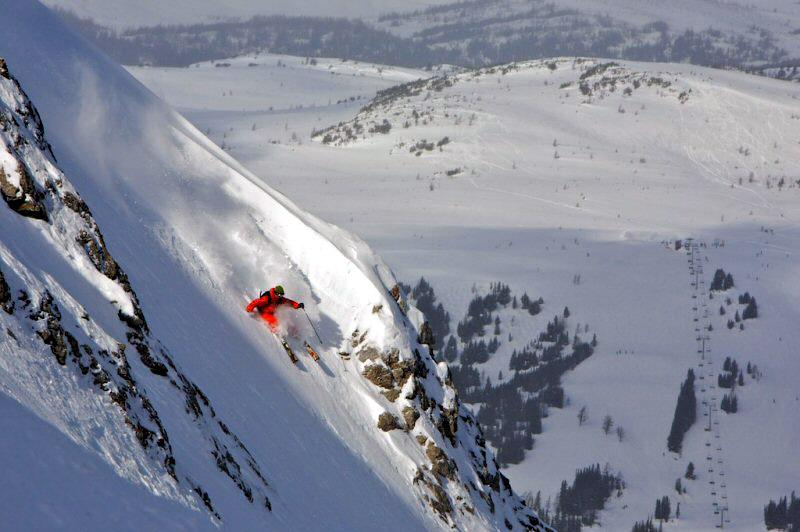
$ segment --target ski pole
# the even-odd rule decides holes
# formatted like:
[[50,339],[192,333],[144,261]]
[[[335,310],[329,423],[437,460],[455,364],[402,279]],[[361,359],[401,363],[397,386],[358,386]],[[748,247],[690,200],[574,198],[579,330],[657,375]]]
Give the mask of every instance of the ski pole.
[[314,331],[317,338],[321,345],[323,344],[323,343],[316,329],[310,319],[310,318],[305,310],[306,309],[303,309],[304,313],[306,316],[309,323]]

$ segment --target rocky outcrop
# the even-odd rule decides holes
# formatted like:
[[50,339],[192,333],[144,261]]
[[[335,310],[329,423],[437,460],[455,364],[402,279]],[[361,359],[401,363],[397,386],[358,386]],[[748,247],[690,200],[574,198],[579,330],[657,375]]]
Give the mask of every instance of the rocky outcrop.
[[[462,408],[451,379],[449,370],[444,363],[437,364],[420,342],[412,343],[409,352],[394,347],[383,350],[370,341],[369,332],[354,331],[351,342],[356,358],[362,365],[361,373],[365,380],[389,401],[387,408],[378,418],[378,428],[395,438],[410,437],[423,451],[412,483],[420,489],[420,496],[447,526],[457,526],[459,516],[472,515],[479,511],[495,515],[499,526],[512,529],[549,530],[511,489],[507,479],[500,473],[479,426],[470,412]],[[409,337],[419,341],[424,335],[410,328]],[[460,471],[461,464],[468,464],[468,471]]]
[[9,286],[6,281],[1,271],[0,272],[0,307],[8,314],[12,314],[15,308],[15,304],[12,298]]
[[383,430],[384,432],[388,432],[394,430],[401,428],[400,427],[398,419],[392,414],[388,412],[384,412],[379,416],[377,425],[379,429]]
[[37,189],[27,170],[22,162],[18,161],[16,172],[18,173],[19,187],[10,182],[10,177],[6,175],[2,167],[0,167],[0,194],[9,207],[20,215],[40,220],[48,221],[45,207],[42,205],[43,196],[42,192]]
[[[201,439],[192,444],[207,449],[205,454],[219,471],[229,479],[249,502],[272,510],[267,491],[271,489],[256,460],[240,440],[217,415],[209,398],[175,364],[167,349],[151,333],[135,292],[121,266],[114,258],[87,204],[58,169],[38,113],[9,71],[4,61],[0,61],[0,95],[11,95],[10,102],[0,98],[0,149],[7,155],[2,160],[16,160],[15,176],[7,175],[8,165],[0,167],[0,192],[9,208],[21,216],[45,221],[52,225],[65,254],[77,262],[84,261],[86,273],[94,270],[117,285],[124,298],[110,302],[107,312],[121,321],[125,337],[116,339],[116,349],[104,349],[95,336],[66,323],[60,304],[67,308],[75,302],[65,303],[47,289],[32,285],[11,286],[0,270],[0,307],[34,330],[36,335],[52,354],[57,365],[100,394],[107,396],[147,456],[188,492],[193,493],[213,517],[221,519],[209,495],[176,458],[158,405],[184,403],[188,421],[197,427]],[[143,383],[162,378],[167,390],[151,397]],[[79,319],[91,325],[88,330],[103,330],[85,311]],[[147,371],[143,372],[130,364],[129,354],[135,355]],[[18,306],[13,299],[12,293],[19,293]],[[16,283],[28,283],[24,277]]]

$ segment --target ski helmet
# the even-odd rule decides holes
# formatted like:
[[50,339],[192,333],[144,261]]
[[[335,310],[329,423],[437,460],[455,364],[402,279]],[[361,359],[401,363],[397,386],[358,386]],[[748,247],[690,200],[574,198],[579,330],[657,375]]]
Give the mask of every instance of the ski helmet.
[[285,294],[284,289],[281,285],[276,285],[274,289],[276,294],[281,295],[281,296]]

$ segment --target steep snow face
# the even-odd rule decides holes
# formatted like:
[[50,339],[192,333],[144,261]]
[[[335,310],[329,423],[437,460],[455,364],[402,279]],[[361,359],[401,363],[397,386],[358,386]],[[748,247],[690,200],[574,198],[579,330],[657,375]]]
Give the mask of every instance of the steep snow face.
[[[2,194],[8,209],[2,208],[3,240],[0,244],[0,302],[5,313],[0,317],[4,338],[0,348],[0,372],[3,391],[51,423],[78,445],[94,451],[123,479],[140,485],[154,495],[179,504],[178,516],[204,506],[215,521],[221,517],[203,484],[217,484],[226,475],[246,500],[267,512],[272,507],[267,492],[270,488],[253,456],[218,416],[205,394],[179,370],[169,353],[152,335],[127,276],[111,254],[87,205],[57,167],[38,113],[0,58],[0,139]],[[46,525],[65,518],[63,506],[41,516],[31,504],[9,509],[18,523]],[[129,507],[112,505],[128,519]],[[147,523],[136,517],[128,526]],[[69,480],[69,475],[59,471],[58,479]],[[190,515],[187,522],[198,523],[198,517]],[[50,453],[45,445],[37,451]],[[62,457],[75,454],[70,449]]]
[[[40,110],[54,149],[49,148],[37,113],[9,73],[2,84],[3,110],[7,116],[2,160],[4,181],[2,288],[7,339],[2,346],[3,392],[35,411],[85,451],[99,456],[120,476],[143,486],[151,496],[172,500],[196,521],[245,529],[260,527],[313,529],[544,528],[502,477],[470,413],[460,406],[445,365],[436,365],[417,338],[420,314],[407,306],[390,271],[361,240],[300,211],[288,199],[261,183],[117,67],[76,38],[38,3],[1,2],[0,10],[16,23],[0,36],[0,52]],[[257,291],[280,281],[294,299],[305,301],[322,339],[320,364],[305,359],[294,367],[262,323],[247,316],[242,307]],[[299,338],[312,338],[303,315],[283,316]],[[43,524],[76,520],[62,513],[38,516]],[[175,528],[191,524],[178,513]]]

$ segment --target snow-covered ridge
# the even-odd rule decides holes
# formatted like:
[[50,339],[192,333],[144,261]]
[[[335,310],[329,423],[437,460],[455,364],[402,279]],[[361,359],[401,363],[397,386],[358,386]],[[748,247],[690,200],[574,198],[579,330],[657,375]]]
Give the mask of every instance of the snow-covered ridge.
[[[95,449],[121,475],[187,507],[202,507],[232,528],[377,528],[546,529],[500,474],[470,412],[460,406],[445,365],[437,365],[417,339],[420,318],[414,309],[402,308],[403,294],[390,295],[395,277],[362,241],[299,210],[286,197],[264,185],[110,62],[61,27],[40,5],[14,3],[4,7],[20,23],[0,37],[0,49],[40,109],[60,164],[33,141],[20,148],[10,141],[7,160],[23,161],[33,184],[23,199],[40,203],[47,220],[25,218],[10,209],[3,209],[2,267],[9,294],[38,309],[35,320],[15,309],[8,326],[23,348],[4,341],[1,361],[9,367],[0,380],[5,390],[87,449]],[[264,285],[265,278],[281,280],[295,298],[309,302],[309,313],[326,339],[319,368],[312,362],[293,367],[262,325],[249,319],[242,310],[248,296]],[[98,366],[109,374],[109,382],[84,385],[60,372],[61,360],[77,374],[94,363],[81,343],[89,346]],[[37,115],[32,109],[9,121],[19,138],[34,139],[41,126],[25,132],[23,115]],[[48,329],[55,350],[29,331],[32,322],[53,323]],[[110,398],[127,403],[132,433]],[[31,373],[45,359],[46,377]],[[369,504],[377,508],[365,517],[357,512]],[[351,353],[350,361],[339,362],[338,350]],[[15,112],[23,96],[7,100]],[[95,444],[101,431],[108,446]],[[313,450],[297,445],[313,441]]]
[[[151,463],[139,464],[156,477],[170,476],[177,484],[173,486],[165,477],[161,488],[186,501],[193,492],[214,517],[221,518],[204,488],[176,455],[169,434],[189,437],[185,443],[205,449],[210,461],[236,485],[246,499],[269,509],[268,485],[256,461],[234,433],[230,432],[200,388],[180,371],[165,348],[152,336],[137,297],[124,272],[109,251],[89,208],[57,165],[37,111],[0,58],[0,144],[2,159],[0,177],[16,175],[3,181],[3,198],[12,211],[36,221],[24,222],[5,234],[0,256],[4,265],[0,271],[0,301],[8,317],[1,317],[10,341],[4,342],[2,364],[6,377],[3,383],[12,396],[46,417],[68,419],[71,408],[83,410],[87,394],[103,416],[85,428],[99,430],[110,420],[125,434],[96,443],[107,460],[120,471],[133,473],[125,461],[141,461],[139,449],[123,449],[119,444],[134,437]],[[59,381],[77,380],[77,387],[53,385],[55,389],[44,387],[30,367],[48,349],[65,373],[53,376]],[[51,263],[42,272],[38,252],[22,258],[14,245],[18,233],[27,234],[26,245],[50,247],[60,268]],[[165,427],[163,409],[179,410],[183,406],[188,422],[196,425],[191,435]],[[72,267],[81,289],[62,285],[63,267]],[[94,289],[111,304],[88,303],[84,291]],[[45,399],[55,393],[69,408],[62,410]],[[65,427],[67,434],[85,444],[93,443],[73,429]]]

